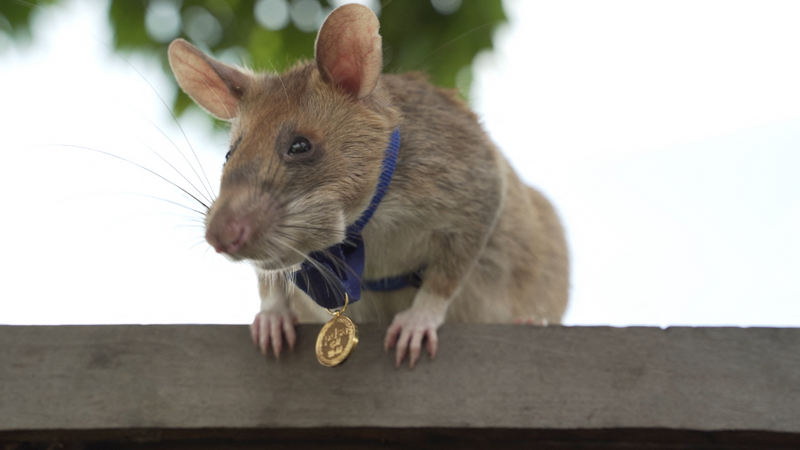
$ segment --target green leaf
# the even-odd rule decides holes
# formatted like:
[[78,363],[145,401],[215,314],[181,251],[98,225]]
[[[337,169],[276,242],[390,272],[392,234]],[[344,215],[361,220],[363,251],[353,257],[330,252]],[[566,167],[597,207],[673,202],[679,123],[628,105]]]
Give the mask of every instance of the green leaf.
[[58,0],[3,0],[0,4],[0,33],[4,33],[8,35],[13,39],[25,43],[29,42],[31,38],[31,23],[35,15],[44,8],[60,1]]
[[[183,37],[218,58],[231,53],[243,53],[245,62],[256,70],[281,71],[300,60],[312,58],[316,32],[303,32],[292,23],[280,30],[269,30],[258,24],[254,16],[256,0],[111,0],[108,15],[114,33],[113,42],[114,48],[125,53],[135,52],[159,58],[166,73],[174,80],[166,56],[167,42],[158,42],[146,28],[147,10],[157,4],[166,8],[172,7],[181,21],[181,26],[174,37]],[[429,74],[432,83],[444,87],[459,87],[463,93],[472,77],[471,66],[476,55],[482,51],[491,50],[493,34],[497,27],[506,21],[501,0],[464,0],[459,8],[450,14],[439,13],[428,0],[395,0],[385,2],[380,13],[381,33],[383,39],[385,72],[423,71]],[[0,5],[0,14],[7,18],[17,37],[29,29],[32,12],[41,5],[54,3],[59,0],[41,0],[30,6],[19,0],[4,0]],[[209,12],[221,32],[213,42],[196,42],[187,34],[188,24],[199,10],[206,19]],[[180,91],[173,102],[174,111],[179,115],[192,105],[191,100]],[[331,5],[324,0],[319,3],[324,11],[330,11]],[[206,23],[201,30],[210,29]]]

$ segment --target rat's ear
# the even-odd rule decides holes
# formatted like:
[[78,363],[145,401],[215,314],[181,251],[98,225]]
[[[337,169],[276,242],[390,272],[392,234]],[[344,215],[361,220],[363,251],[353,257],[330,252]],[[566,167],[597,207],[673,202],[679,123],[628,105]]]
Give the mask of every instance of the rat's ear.
[[382,67],[381,37],[378,33],[379,21],[371,9],[359,4],[347,4],[336,9],[327,17],[318,34],[315,49],[315,55],[317,66],[325,81],[342,87],[358,99],[368,96],[376,86]]
[[230,120],[238,116],[238,102],[243,96],[251,82],[251,76],[232,67],[213,59],[183,39],[176,39],[170,44],[168,52],[170,64],[180,87],[200,106],[216,117],[223,120]]

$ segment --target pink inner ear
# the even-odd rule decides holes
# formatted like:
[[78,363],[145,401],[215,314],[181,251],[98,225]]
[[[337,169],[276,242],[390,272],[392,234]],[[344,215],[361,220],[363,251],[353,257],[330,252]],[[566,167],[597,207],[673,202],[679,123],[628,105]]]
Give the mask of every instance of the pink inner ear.
[[187,77],[187,85],[185,89],[194,93],[194,95],[201,104],[221,119],[231,119],[237,115],[237,104],[235,100],[229,93],[226,85],[218,76],[213,76],[207,71],[201,70],[194,66],[188,66],[186,71],[190,70],[194,72],[193,76]]
[[337,84],[343,87],[346,91],[357,94],[359,92],[361,85],[361,75],[355,62],[348,58],[344,57],[340,57],[332,71],[331,76],[333,83]]
[[381,37],[378,33],[379,23],[376,16],[367,7],[357,4],[347,4],[333,11],[323,24],[318,36],[316,46],[316,55],[317,65],[325,81],[338,85],[359,99],[368,96],[376,86],[382,67]]
[[229,121],[238,115],[238,99],[231,93],[229,86],[235,92],[242,92],[247,82],[246,75],[234,69],[212,59],[190,44],[182,40],[176,40],[169,47],[169,60],[180,87],[199,105],[218,118]]

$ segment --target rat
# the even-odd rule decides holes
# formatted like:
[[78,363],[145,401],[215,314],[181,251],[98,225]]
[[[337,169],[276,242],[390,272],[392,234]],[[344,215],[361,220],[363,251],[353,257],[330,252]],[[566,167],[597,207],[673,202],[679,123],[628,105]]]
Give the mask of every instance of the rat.
[[[369,210],[370,217],[357,237],[363,242],[363,280],[395,279],[411,273],[417,280],[390,290],[364,288],[359,299],[346,308],[353,321],[389,323],[384,342],[385,351],[395,349],[395,364],[399,367],[407,357],[413,369],[425,347],[432,360],[438,349],[437,329],[445,322],[559,324],[567,305],[569,286],[569,259],[563,228],[551,203],[536,190],[524,184],[481,127],[476,116],[455,91],[435,87],[420,73],[382,74],[382,50],[378,19],[368,7],[351,3],[333,10],[318,30],[314,60],[301,62],[281,74],[256,72],[217,61],[183,39],[172,41],[167,54],[179,86],[200,106],[216,118],[231,122],[231,144],[223,167],[219,195],[205,214],[206,240],[218,252],[235,261],[249,260],[257,272],[261,307],[251,326],[252,341],[266,354],[270,347],[277,358],[286,344],[292,349],[296,343],[295,325],[299,322],[324,323],[331,315],[297,286],[299,269],[304,264],[317,268],[334,287],[337,278],[308,257],[348,243],[348,230]],[[387,148],[395,134],[400,134],[394,172],[376,208],[374,202],[385,169]]]

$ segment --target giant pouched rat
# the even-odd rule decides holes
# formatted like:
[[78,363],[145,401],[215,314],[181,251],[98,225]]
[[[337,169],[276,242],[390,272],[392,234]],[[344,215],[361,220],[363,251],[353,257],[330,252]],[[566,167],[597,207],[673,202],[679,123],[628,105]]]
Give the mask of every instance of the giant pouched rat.
[[423,339],[432,358],[437,350],[437,328],[445,322],[559,323],[566,307],[568,295],[568,256],[562,228],[552,206],[538,191],[524,185],[481,128],[474,113],[451,91],[432,87],[421,74],[382,75],[382,53],[378,19],[366,6],[350,4],[335,9],[322,25],[317,38],[314,61],[300,63],[282,74],[259,74],[216,61],[182,39],[171,43],[168,57],[180,87],[213,116],[231,122],[231,146],[224,166],[219,194],[206,215],[206,239],[215,250],[235,260],[250,260],[258,272],[261,308],[251,327],[253,339],[265,354],[270,344],[277,357],[285,340],[293,348],[296,322],[323,322],[331,316],[293,283],[299,266],[313,252],[319,252],[346,241],[349,229],[370,206],[385,166],[385,150],[395,129],[400,133],[400,145],[393,176],[381,201],[361,233],[365,250],[363,279],[378,280],[414,272],[421,274],[421,283],[390,291],[363,291],[362,299],[346,309],[356,322],[391,321],[384,343],[386,350],[395,347],[398,367],[408,354],[411,368],[419,359]]

